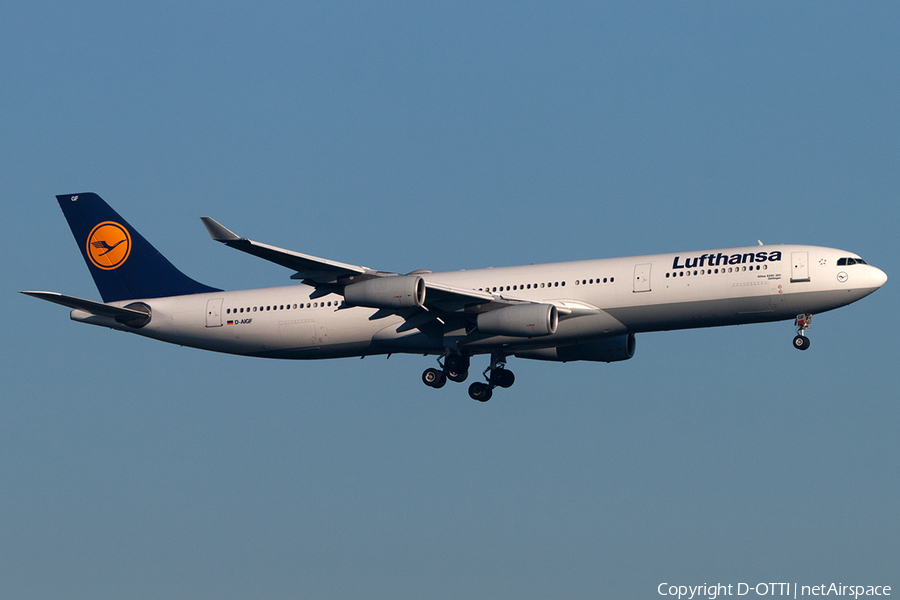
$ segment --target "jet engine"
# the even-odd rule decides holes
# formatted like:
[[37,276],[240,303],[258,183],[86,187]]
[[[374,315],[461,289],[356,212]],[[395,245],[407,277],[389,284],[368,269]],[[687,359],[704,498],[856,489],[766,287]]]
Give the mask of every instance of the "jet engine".
[[524,304],[516,305],[478,314],[477,319],[477,330],[486,334],[522,337],[532,337],[550,335],[556,332],[558,323],[558,311],[554,305],[546,304]]
[[613,362],[631,359],[634,355],[636,346],[635,335],[630,333],[610,338],[565,346],[516,352],[515,356],[519,358],[564,362],[582,360],[600,362]]
[[426,289],[425,282],[420,276],[390,276],[381,277],[347,285],[344,289],[344,297],[346,305],[379,308],[388,308],[392,309],[420,307],[424,304]]

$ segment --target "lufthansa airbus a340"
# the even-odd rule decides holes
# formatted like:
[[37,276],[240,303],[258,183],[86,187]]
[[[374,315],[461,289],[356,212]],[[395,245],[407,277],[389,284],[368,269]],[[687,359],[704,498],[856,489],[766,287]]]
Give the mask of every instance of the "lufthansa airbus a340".
[[792,344],[801,351],[810,347],[806,334],[812,315],[845,306],[877,291],[887,280],[886,274],[851,252],[815,246],[774,245],[435,273],[423,269],[404,274],[384,272],[286,250],[240,237],[208,216],[201,219],[213,240],[291,269],[300,284],[260,289],[225,291],[202,284],[181,273],[97,194],[56,196],[102,297],[103,303],[50,292],[30,291],[22,293],[72,308],[71,319],[195,348],[247,356],[287,359],[318,359],[407,353],[437,356],[438,368],[427,368],[421,376],[425,384],[434,388],[468,379],[470,359],[478,354],[490,357],[482,379],[468,386],[473,400],[488,401],[495,387],[510,388],[515,378],[505,364],[509,357],[563,362],[576,360],[611,362],[633,358],[636,333],[789,320],[793,319],[797,331]]

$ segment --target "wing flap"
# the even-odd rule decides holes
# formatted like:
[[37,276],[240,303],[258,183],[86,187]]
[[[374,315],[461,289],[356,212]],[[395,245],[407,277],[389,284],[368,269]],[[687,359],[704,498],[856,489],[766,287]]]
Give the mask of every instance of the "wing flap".
[[492,293],[474,289],[462,288],[426,281],[427,294],[426,299],[426,306],[448,312],[456,312],[479,313],[519,304],[542,304],[547,303],[555,305],[559,313],[561,319],[573,318],[578,316],[599,314],[600,310],[598,307],[575,300],[553,300],[545,302],[541,302],[531,299]]

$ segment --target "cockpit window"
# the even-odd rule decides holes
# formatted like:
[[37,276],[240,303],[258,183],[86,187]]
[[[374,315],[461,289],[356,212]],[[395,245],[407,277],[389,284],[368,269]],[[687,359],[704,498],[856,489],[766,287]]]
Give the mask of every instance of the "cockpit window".
[[858,258],[845,257],[838,259],[837,264],[839,266],[847,266],[856,264],[860,264],[864,265],[868,264],[862,259]]

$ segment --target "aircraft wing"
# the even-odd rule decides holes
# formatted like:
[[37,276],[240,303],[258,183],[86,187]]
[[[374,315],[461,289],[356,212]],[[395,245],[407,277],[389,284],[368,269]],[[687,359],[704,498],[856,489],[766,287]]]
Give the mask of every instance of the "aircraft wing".
[[[296,271],[291,277],[326,292],[335,291],[336,287],[384,276],[397,276],[393,273],[374,270],[364,266],[352,265],[291,251],[241,237],[208,216],[200,218],[213,240],[223,243],[228,246]],[[533,300],[448,285],[427,280],[428,271],[416,271],[409,275],[423,275],[427,292],[425,304],[427,309],[445,313],[461,312],[472,313],[485,312],[516,304],[531,304]],[[554,302],[562,318],[571,317],[599,312],[596,307],[576,303]]]
[[361,281],[379,276],[379,272],[363,266],[352,265],[299,253],[240,237],[210,217],[200,218],[213,240],[223,243],[228,246],[296,271],[291,279],[301,279],[310,285],[345,283],[351,281]]
[[[374,270],[364,266],[352,265],[291,251],[241,237],[208,216],[200,218],[213,240],[223,243],[230,247],[297,271],[291,278],[300,279],[314,287],[341,285],[383,276],[393,276],[397,274]],[[425,283],[428,294],[428,305],[438,304],[442,310],[449,312],[480,304],[486,305],[492,302],[500,302],[503,307],[516,302],[505,301],[499,296],[487,292],[430,282],[426,278]]]

